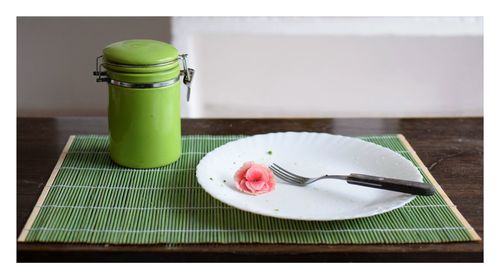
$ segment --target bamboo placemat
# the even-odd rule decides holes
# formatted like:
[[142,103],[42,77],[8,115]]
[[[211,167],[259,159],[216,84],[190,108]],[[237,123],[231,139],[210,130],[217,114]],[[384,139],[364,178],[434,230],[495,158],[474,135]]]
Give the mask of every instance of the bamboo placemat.
[[418,197],[404,207],[379,215],[351,220],[322,222],[285,220],[248,213],[228,206],[211,197],[197,184],[195,170],[197,163],[206,153],[223,144],[244,137],[236,135],[221,136],[205,135],[184,136],[182,157],[175,163],[162,168],[139,170],[120,167],[110,160],[108,152],[108,137],[104,135],[81,135],[70,137],[18,240],[33,242],[100,243],[114,244],[245,243],[369,244],[380,243],[432,243],[481,240],[479,236],[463,217],[429,172],[410,145],[402,135],[367,136],[362,139],[394,150],[415,164],[424,176],[425,181],[434,185],[439,193],[431,197]]

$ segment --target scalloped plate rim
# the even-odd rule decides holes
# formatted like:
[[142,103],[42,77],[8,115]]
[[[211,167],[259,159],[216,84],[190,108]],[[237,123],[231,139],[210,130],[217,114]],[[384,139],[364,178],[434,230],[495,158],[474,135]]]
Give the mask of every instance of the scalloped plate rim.
[[374,210],[368,213],[354,214],[345,218],[316,218],[296,216],[284,216],[272,211],[263,211],[250,208],[241,204],[228,202],[212,191],[209,186],[204,186],[201,176],[203,169],[211,157],[217,155],[217,153],[224,149],[245,141],[250,141],[256,138],[277,135],[301,135],[324,136],[330,136],[358,142],[364,145],[369,145],[373,148],[394,154],[403,159],[411,164],[415,171],[418,181],[422,181],[423,177],[416,167],[407,159],[400,154],[390,149],[377,144],[365,141],[358,138],[334,134],[318,132],[303,132],[287,131],[285,132],[276,132],[261,134],[250,135],[224,144],[216,148],[204,155],[197,165],[196,170],[196,174],[197,180],[201,187],[212,197],[229,206],[248,212],[275,218],[291,220],[314,221],[337,221],[354,219],[368,217],[388,212],[404,206],[413,200],[417,196],[408,194],[401,195],[399,199],[396,199],[393,205],[379,210]]

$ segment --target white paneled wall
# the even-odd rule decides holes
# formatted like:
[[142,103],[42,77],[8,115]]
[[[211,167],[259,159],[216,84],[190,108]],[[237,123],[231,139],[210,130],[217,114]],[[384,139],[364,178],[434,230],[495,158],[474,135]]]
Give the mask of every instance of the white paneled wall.
[[185,117],[397,117],[442,116],[479,116],[483,114],[483,65],[482,18],[399,18],[174,18],[172,22],[173,43],[182,51],[189,54],[190,63],[197,71],[194,82],[192,100],[183,110]]

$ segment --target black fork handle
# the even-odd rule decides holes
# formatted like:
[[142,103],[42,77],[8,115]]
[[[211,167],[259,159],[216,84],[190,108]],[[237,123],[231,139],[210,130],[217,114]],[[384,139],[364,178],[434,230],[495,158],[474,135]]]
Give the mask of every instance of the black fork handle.
[[434,194],[435,190],[433,186],[429,184],[418,182],[398,179],[382,177],[373,176],[360,174],[350,174],[346,180],[349,184],[359,185],[374,188],[406,193],[411,194],[417,195],[430,196]]

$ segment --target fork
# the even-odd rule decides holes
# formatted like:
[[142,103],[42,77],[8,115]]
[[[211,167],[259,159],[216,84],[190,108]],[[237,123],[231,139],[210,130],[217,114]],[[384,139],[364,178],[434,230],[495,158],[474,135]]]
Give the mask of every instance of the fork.
[[353,173],[349,175],[326,175],[314,178],[304,177],[293,173],[273,163],[270,168],[277,177],[288,183],[299,186],[305,186],[322,179],[337,179],[344,180],[348,183],[363,186],[380,189],[405,193],[417,195],[430,196],[434,194],[435,190],[433,186],[429,184],[413,181],[367,175]]

